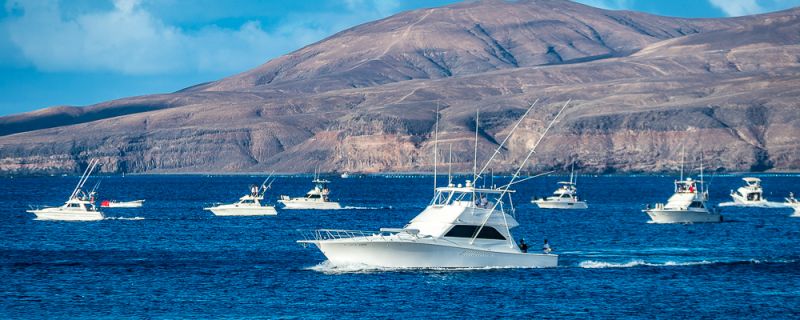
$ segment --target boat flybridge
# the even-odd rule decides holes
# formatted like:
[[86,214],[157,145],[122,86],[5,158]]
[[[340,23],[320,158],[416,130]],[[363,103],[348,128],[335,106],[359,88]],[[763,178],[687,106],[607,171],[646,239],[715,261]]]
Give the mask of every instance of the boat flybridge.
[[767,203],[767,201],[763,196],[763,190],[761,184],[761,179],[753,177],[746,177],[742,179],[745,181],[745,185],[731,192],[731,196],[737,205],[762,205]]
[[37,220],[74,221],[89,221],[102,220],[104,217],[102,213],[98,211],[94,204],[95,188],[88,193],[82,190],[85,183],[99,164],[99,160],[91,159],[79,182],[68,199],[65,204],[59,207],[49,207],[27,210],[27,212],[35,214]]
[[283,194],[278,202],[284,206],[284,209],[319,209],[323,210],[330,209],[341,209],[340,203],[336,202],[330,201],[329,197],[330,191],[328,187],[330,181],[319,178],[318,174],[315,174],[315,178],[311,181],[315,184],[314,188],[307,192],[305,197],[296,197],[292,198]]
[[[479,172],[474,168],[472,181],[466,180],[464,184],[453,185],[451,178],[446,187],[436,185],[436,142],[434,144],[434,187],[433,198],[425,209],[402,228],[382,228],[378,231],[333,230],[325,229],[306,232],[303,239],[297,242],[305,245],[316,245],[333,266],[360,265],[370,267],[405,268],[472,268],[495,267],[556,267],[559,255],[548,253],[528,253],[526,246],[516,244],[511,230],[520,225],[513,215],[514,211],[511,198],[514,191],[510,189],[539,144],[566,107],[564,105],[532,148],[508,184],[500,187],[478,188],[474,181],[478,180],[519,124],[533,107],[535,101]],[[438,120],[437,116],[436,141],[438,142]]]
[[239,198],[239,202],[228,204],[222,204],[206,208],[204,210],[210,211],[217,216],[252,216],[273,215],[277,215],[277,212],[274,206],[262,203],[264,199],[265,192],[270,188],[272,183],[266,184],[272,176],[271,174],[259,187],[255,185],[251,185],[249,193]]
[[587,209],[588,207],[587,202],[579,200],[577,193],[577,182],[574,176],[574,163],[572,169],[569,181],[562,181],[557,183],[561,186],[554,191],[553,195],[545,198],[535,199],[530,202],[536,204],[539,208],[554,209]]
[[680,179],[674,182],[675,186],[674,193],[668,200],[666,204],[658,203],[651,209],[649,205],[643,211],[648,214],[653,223],[693,223],[716,222],[722,222],[723,218],[717,208],[708,208],[708,191],[703,179],[703,172],[702,155],[701,153],[700,176],[700,181],[693,180],[690,176],[684,179],[684,155],[681,161]]

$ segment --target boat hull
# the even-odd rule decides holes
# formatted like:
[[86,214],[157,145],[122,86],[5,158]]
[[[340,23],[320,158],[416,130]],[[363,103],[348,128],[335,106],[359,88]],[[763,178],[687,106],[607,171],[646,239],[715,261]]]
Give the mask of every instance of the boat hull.
[[284,209],[296,209],[319,210],[325,210],[340,209],[342,208],[340,204],[336,202],[320,202],[304,201],[282,200],[277,201],[282,204]]
[[705,212],[701,211],[681,210],[659,210],[653,209],[645,211],[651,219],[652,223],[713,223],[722,222],[722,216],[718,213]]
[[767,204],[768,201],[764,198],[760,196],[760,200],[752,201],[754,200],[749,200],[735,193],[731,193],[731,197],[736,205],[749,206],[758,206],[762,205]]
[[213,207],[211,208],[205,208],[205,210],[211,211],[214,215],[219,216],[258,216],[273,215],[277,215],[277,210],[273,207]]
[[531,201],[540,208],[547,209],[588,209],[588,205],[584,201],[572,202],[551,201],[539,200]]
[[37,215],[35,220],[58,221],[95,221],[104,219],[103,213],[96,211],[76,211],[53,209],[42,209],[40,210],[28,210],[27,212]]
[[417,242],[395,241],[388,242],[378,241],[353,241],[347,240],[325,240],[313,242],[327,258],[331,264],[339,266],[354,265],[363,265],[375,267],[398,268],[471,268],[512,267],[535,268],[556,267],[558,262],[558,255],[511,252],[502,252]]

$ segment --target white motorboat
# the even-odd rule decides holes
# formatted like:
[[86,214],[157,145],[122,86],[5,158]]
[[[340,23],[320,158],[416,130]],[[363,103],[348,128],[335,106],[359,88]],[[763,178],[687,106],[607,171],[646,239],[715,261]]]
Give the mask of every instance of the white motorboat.
[[658,203],[654,207],[643,210],[649,215],[653,223],[692,223],[715,222],[721,222],[723,218],[716,208],[708,208],[707,204],[708,198],[708,191],[703,189],[703,181],[696,181],[691,178],[687,178],[675,182],[675,194],[669,198],[666,204]]
[[273,215],[277,215],[277,212],[274,206],[262,204],[265,193],[270,187],[271,183],[268,186],[269,176],[259,187],[252,185],[250,189],[250,193],[240,197],[239,202],[228,204],[222,204],[206,208],[204,210],[210,211],[217,216],[250,216]]
[[341,209],[341,205],[337,202],[334,202],[329,199],[330,189],[327,187],[330,181],[322,179],[315,175],[315,179],[311,182],[315,184],[314,188],[307,192],[306,197],[296,197],[292,198],[282,194],[278,202],[282,204],[284,209],[319,209],[323,210],[332,209]]
[[539,208],[556,209],[587,209],[588,207],[587,203],[578,199],[576,179],[574,177],[574,164],[570,178],[569,182],[563,181],[557,183],[561,185],[558,189],[554,191],[553,195],[545,198],[535,199],[530,202],[536,204]]
[[104,200],[100,202],[100,207],[105,208],[137,208],[142,207],[145,200],[124,201],[108,200]]
[[49,207],[27,210],[27,212],[32,213],[36,215],[36,220],[78,221],[89,221],[102,220],[105,216],[95,207],[94,200],[95,191],[93,190],[87,193],[81,189],[84,185],[94,170],[99,164],[99,160],[93,158],[89,163],[79,182],[68,199],[65,204],[59,207]]
[[343,179],[346,179],[350,177],[350,174],[348,172],[344,172],[339,176]]
[[731,192],[731,196],[737,205],[763,205],[767,203],[767,201],[763,196],[763,190],[761,184],[761,179],[753,177],[746,177],[742,179],[745,181],[745,185]]
[[[519,225],[515,217],[508,213],[514,213],[509,187],[514,184],[522,168],[526,164],[546,133],[564,110],[566,104],[553,120],[531,150],[507,185],[500,187],[478,188],[468,179],[463,186],[450,183],[445,187],[437,187],[434,179],[434,197],[425,209],[402,228],[384,228],[374,232],[366,231],[336,230],[323,229],[304,233],[304,239],[297,241],[304,245],[314,245],[324,254],[332,266],[357,266],[399,268],[474,268],[497,267],[556,267],[558,262],[558,255],[550,253],[549,246],[544,253],[527,253],[527,247],[515,243],[511,230]],[[474,170],[473,179],[479,179],[492,159],[494,154],[481,171]],[[495,152],[495,156],[507,142],[503,141]],[[436,164],[434,159],[434,177]]]

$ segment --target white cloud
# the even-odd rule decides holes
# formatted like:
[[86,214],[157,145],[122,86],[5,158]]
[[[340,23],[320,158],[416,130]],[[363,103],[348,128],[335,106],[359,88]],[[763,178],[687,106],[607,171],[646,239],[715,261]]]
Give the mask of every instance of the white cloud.
[[756,0],[709,0],[710,4],[722,10],[726,15],[731,16],[741,16],[762,13],[767,11],[766,9],[758,4]]
[[268,59],[321,39],[352,24],[386,16],[398,6],[394,1],[366,0],[343,0],[347,11],[330,15],[307,15],[287,18],[286,22],[271,30],[265,30],[258,21],[249,21],[236,28],[223,28],[213,25],[188,30],[166,23],[141,6],[140,0],[113,0],[113,8],[69,15],[63,13],[57,0],[9,0],[6,4],[7,17],[0,24],[0,36],[5,35],[25,62],[43,71],[106,71],[134,75],[217,72],[238,72],[262,63]]

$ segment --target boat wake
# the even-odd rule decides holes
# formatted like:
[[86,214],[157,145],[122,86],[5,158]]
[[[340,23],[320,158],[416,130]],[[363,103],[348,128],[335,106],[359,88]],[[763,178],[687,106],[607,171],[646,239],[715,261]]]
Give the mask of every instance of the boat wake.
[[145,220],[145,218],[143,217],[107,217],[103,219],[106,220]]
[[331,209],[334,210],[376,210],[391,209],[394,207],[390,206],[378,207],[357,206],[345,206],[338,209]]
[[750,259],[752,260],[726,261],[710,261],[706,260],[698,261],[690,261],[678,262],[674,261],[656,262],[649,262],[642,260],[633,260],[626,262],[610,262],[590,260],[583,261],[578,264],[578,267],[588,269],[613,268],[649,267],[679,267],[705,265],[725,265],[748,264],[777,263],[794,263],[798,261],[794,260],[777,260],[773,261]]
[[725,202],[719,203],[718,207],[730,207],[734,206],[739,207],[744,207],[767,208],[790,208],[791,206],[783,202],[776,202],[768,201],[764,203],[754,204],[742,204],[734,202]]
[[522,267],[508,266],[486,267],[474,267],[452,268],[436,268],[432,267],[428,268],[406,267],[380,267],[361,264],[355,264],[339,265],[333,264],[327,260],[319,264],[311,267],[306,268],[304,269],[333,275],[338,274],[382,273],[387,272],[443,272],[466,271],[480,271],[504,269],[531,269],[536,267]]

